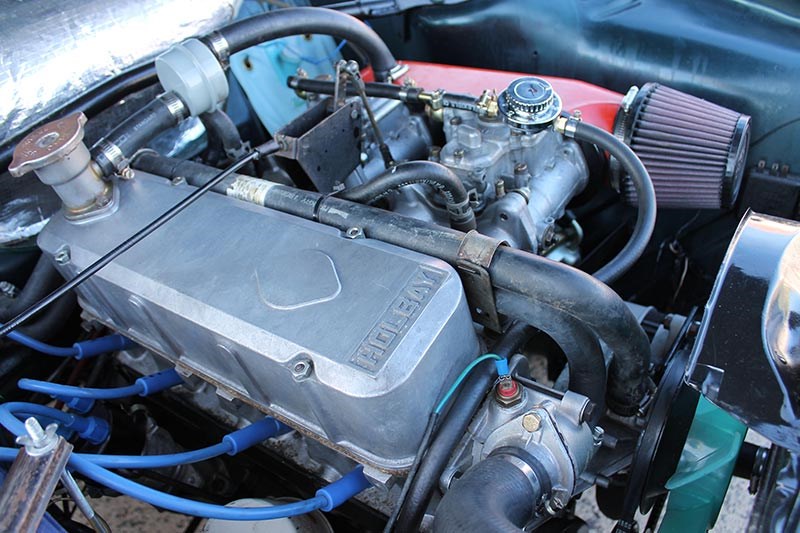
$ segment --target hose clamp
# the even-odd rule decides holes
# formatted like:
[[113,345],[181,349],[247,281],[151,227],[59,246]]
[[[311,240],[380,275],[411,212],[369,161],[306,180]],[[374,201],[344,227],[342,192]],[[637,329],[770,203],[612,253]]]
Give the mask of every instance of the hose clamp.
[[171,91],[160,95],[157,97],[167,108],[170,113],[175,119],[178,124],[188,116],[188,110],[181,98]]
[[554,130],[568,138],[574,138],[576,133],[577,126],[580,121],[580,117],[572,116],[567,117],[561,116],[554,121]]
[[229,66],[230,52],[230,48],[229,44],[223,35],[219,31],[215,31],[206,36],[205,41],[208,46],[217,58],[223,68],[227,68]]
[[471,204],[469,198],[459,203],[448,203],[446,207],[449,214],[453,216],[458,219],[463,218],[468,215],[472,211]]
[[538,478],[533,468],[525,461],[516,456],[503,453],[495,456],[511,464],[521,471],[535,489],[539,488],[540,486]]
[[114,143],[105,138],[101,138],[97,143],[95,147],[108,161],[116,171],[120,171],[128,166],[129,162],[120,148]]
[[[622,100],[613,125],[612,134],[624,143],[629,145],[629,140],[625,140],[629,130],[633,119],[634,104],[641,89],[634,85],[628,91]],[[614,156],[609,156],[609,174],[612,187],[619,192],[621,189],[621,185],[626,174],[620,163]]]
[[399,79],[406,74],[410,70],[408,65],[398,63],[393,67],[389,71],[388,76],[386,81],[390,83]]
[[503,446],[492,451],[488,457],[496,457],[504,460],[512,464],[516,467],[524,474],[531,484],[535,492],[540,491],[542,495],[549,495],[553,488],[550,476],[547,468],[537,457],[525,450],[514,446]]
[[477,322],[494,331],[501,332],[502,330],[496,305],[494,291],[488,269],[496,251],[505,242],[481,234],[475,230],[467,232],[458,250],[456,266],[461,278],[471,310],[473,319]]

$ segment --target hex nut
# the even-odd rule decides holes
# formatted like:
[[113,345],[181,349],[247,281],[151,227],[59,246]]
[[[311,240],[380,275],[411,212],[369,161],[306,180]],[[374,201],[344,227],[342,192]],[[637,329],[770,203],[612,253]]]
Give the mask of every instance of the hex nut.
[[303,358],[295,361],[292,365],[291,371],[294,379],[298,381],[303,380],[307,378],[312,374],[313,370],[313,361],[307,358]]
[[527,413],[522,417],[522,422],[523,428],[527,431],[532,433],[538,431],[541,426],[541,417],[536,413]]
[[363,230],[359,227],[350,227],[345,231],[345,236],[350,239],[354,239],[363,238],[364,236]]
[[71,259],[71,254],[69,246],[63,246],[54,254],[54,259],[57,264],[63,265],[69,263]]

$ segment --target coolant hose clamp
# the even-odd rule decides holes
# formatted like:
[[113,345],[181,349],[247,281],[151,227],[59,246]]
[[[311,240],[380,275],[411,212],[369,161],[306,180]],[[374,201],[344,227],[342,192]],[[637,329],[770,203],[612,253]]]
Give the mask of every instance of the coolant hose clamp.
[[494,331],[501,331],[499,316],[496,307],[494,292],[488,270],[497,249],[502,245],[507,244],[500,240],[486,236],[475,230],[470,230],[464,237],[458,250],[457,269],[461,277],[474,320]]

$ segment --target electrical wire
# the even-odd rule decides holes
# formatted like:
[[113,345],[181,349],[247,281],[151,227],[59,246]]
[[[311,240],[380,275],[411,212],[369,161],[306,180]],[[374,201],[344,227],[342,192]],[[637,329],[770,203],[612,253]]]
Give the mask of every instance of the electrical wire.
[[[80,454],[73,454],[69,461],[69,466],[85,476],[113,490],[151,504],[157,507],[188,515],[238,521],[257,521],[293,517],[318,510],[330,511],[370,486],[369,482],[363,474],[363,468],[359,466],[338,480],[318,490],[315,496],[309,499],[291,503],[267,507],[239,508],[206,503],[180,497],[159,491],[132,481],[95,464]],[[11,462],[17,457],[19,450],[12,448],[0,448],[0,461]]]
[[124,398],[137,395],[147,396],[184,383],[182,378],[174,368],[160,372],[139,378],[131,385],[113,388],[87,388],[53,383],[37,380],[24,378],[19,380],[18,387],[24,390],[46,394],[59,398],[77,398],[97,400],[107,400]]
[[467,377],[480,363],[489,359],[494,360],[498,370],[498,375],[504,376],[510,373],[507,360],[495,354],[488,353],[481,356],[471,362],[458,376],[431,413],[417,452],[402,489],[397,504],[385,526],[384,533],[390,533],[395,525],[405,502],[417,472],[431,442],[437,428],[440,415],[452,397]]
[[[291,428],[271,417],[267,417],[224,436],[219,443],[204,448],[171,454],[141,455],[74,454],[102,467],[117,469],[155,469],[199,462],[207,460],[224,454],[235,455],[270,438],[289,432]],[[0,404],[0,422],[8,431],[17,436],[26,435],[24,424],[16,417],[39,417],[61,423],[66,429],[78,430],[87,425],[88,419],[42,405],[19,402],[10,402],[5,404]]]
[[99,338],[75,343],[72,347],[60,347],[51,345],[33,338],[19,331],[12,331],[7,334],[9,339],[22,345],[47,355],[59,357],[73,357],[77,359],[82,359],[91,357],[104,353],[121,350],[134,347],[135,343],[129,339],[119,334],[114,334]]
[[100,444],[106,441],[110,432],[110,427],[106,421],[98,417],[90,416],[84,417],[42,405],[24,402],[8,402],[0,405],[0,424],[17,436],[26,435],[25,425],[17,419],[18,416],[31,417],[42,417],[47,420],[59,422],[63,427],[71,431],[75,431],[82,438],[93,444]]
[[[489,353],[490,354],[484,354],[473,361],[462,371],[434,409],[433,413],[439,415],[447,404],[453,395],[461,385],[466,378],[478,364],[488,359],[492,359],[499,363],[506,360],[497,355]],[[506,361],[505,367],[505,371],[501,373],[501,367],[498,368],[498,376],[508,375],[508,366]]]
[[114,260],[165,224],[171,220],[219,183],[234,173],[249,162],[275,153],[280,149],[275,141],[270,141],[243,156],[226,168],[205,184],[191,193],[182,200],[90,265],[83,270],[74,277],[15,317],[0,328],[0,338],[4,337],[58,299],[84,282]]
[[412,485],[412,482],[418,471],[423,458],[432,440],[434,433],[438,426],[439,415],[433,412],[430,416],[424,433],[405,482],[403,486],[397,503],[384,528],[384,533],[388,533],[392,531],[396,523]]

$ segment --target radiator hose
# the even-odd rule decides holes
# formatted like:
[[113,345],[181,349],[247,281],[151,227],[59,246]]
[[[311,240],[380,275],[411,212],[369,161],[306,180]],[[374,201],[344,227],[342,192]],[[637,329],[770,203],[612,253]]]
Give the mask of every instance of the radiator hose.
[[264,42],[293,35],[312,34],[330,35],[344,39],[365,53],[371,62],[375,76],[378,81],[387,81],[398,67],[397,62],[387,46],[374,30],[356,18],[334,10],[312,7],[286,8],[261,14],[232,23],[216,32],[227,43],[228,53],[232,54]]
[[[443,498],[436,510],[433,527],[435,533],[482,533],[486,532],[519,533],[528,520],[533,516],[534,506],[545,492],[550,492],[542,485],[548,483],[547,479],[540,480],[536,472],[537,463],[529,464],[524,458],[532,459],[524,452],[520,451],[511,455],[500,449],[498,454],[493,455],[471,467],[459,480],[455,481]],[[527,475],[521,470],[519,464],[529,471]]]
[[[421,462],[414,478],[407,481],[410,485],[403,507],[399,511],[394,531],[417,531],[428,503],[438,481],[457,445],[465,433],[469,424],[486,396],[496,377],[495,366],[485,362],[478,366],[462,387],[461,392],[451,408],[447,413]],[[514,323],[494,347],[493,352],[502,357],[507,359],[514,355],[525,342],[535,334],[535,329],[521,322]]]
[[177,125],[188,116],[188,111],[179,97],[171,92],[159,96],[125,120],[95,144],[91,151],[93,159],[104,175],[108,176],[127,167],[133,154],[161,133]]

